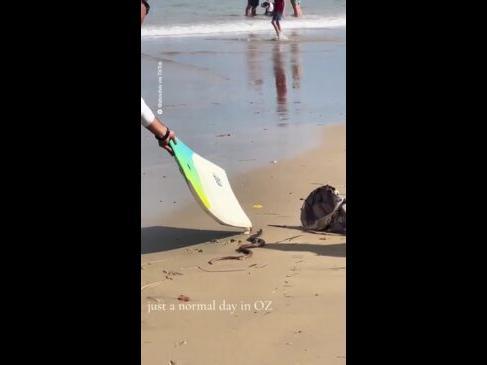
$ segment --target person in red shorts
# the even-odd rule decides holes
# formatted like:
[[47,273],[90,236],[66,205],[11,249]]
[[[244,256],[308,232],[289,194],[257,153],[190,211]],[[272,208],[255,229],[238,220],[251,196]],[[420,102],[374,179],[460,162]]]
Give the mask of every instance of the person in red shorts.
[[282,33],[282,28],[281,30],[280,22],[282,19],[285,7],[285,1],[283,0],[275,0],[274,5],[274,11],[273,15],[272,22],[271,22],[276,32],[277,38],[277,40],[284,39],[285,39],[285,37]]

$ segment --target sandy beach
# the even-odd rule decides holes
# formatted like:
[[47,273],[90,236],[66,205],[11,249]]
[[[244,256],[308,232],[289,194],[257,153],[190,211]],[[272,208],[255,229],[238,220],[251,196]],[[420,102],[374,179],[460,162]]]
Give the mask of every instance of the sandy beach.
[[[345,193],[345,123],[323,126],[315,125],[315,133],[320,141],[317,146],[294,157],[280,160],[230,178],[234,190],[254,225],[254,232],[261,227],[267,245],[253,249],[253,255],[245,259],[217,261],[211,265],[207,262],[213,258],[238,254],[234,251],[248,236],[218,225],[195,204],[189,204],[176,211],[164,220],[164,226],[148,226],[142,228],[141,289],[142,363],[146,365],[159,364],[225,364],[345,364],[346,262],[346,240],[344,236],[306,233],[295,227],[300,225],[299,215],[303,200],[312,190],[324,184],[334,185],[341,193]],[[189,297],[187,302],[176,299],[181,295]],[[274,227],[274,225],[287,225],[295,228]]]

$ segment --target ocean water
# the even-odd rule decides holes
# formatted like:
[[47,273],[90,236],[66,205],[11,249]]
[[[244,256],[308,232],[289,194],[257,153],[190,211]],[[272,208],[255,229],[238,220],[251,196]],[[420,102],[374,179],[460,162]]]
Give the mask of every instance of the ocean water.
[[[264,15],[264,10],[259,6],[256,17],[247,18],[243,16],[247,4],[246,0],[219,1],[215,0],[150,0],[151,9],[142,29],[142,37],[197,35],[204,35],[221,33],[244,32],[256,32],[268,30],[270,18]],[[299,18],[292,17],[293,12],[290,0],[286,0],[285,16],[284,20],[286,29],[310,29],[343,27],[346,23],[346,0],[305,0],[301,2],[304,16]]]

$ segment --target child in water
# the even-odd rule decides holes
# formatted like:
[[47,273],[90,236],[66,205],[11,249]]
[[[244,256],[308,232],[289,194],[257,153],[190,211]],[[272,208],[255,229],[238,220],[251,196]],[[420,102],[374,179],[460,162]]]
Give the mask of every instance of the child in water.
[[268,16],[272,16],[273,14],[274,9],[274,5],[272,1],[264,1],[261,6],[264,8],[265,8],[265,13],[264,15]]

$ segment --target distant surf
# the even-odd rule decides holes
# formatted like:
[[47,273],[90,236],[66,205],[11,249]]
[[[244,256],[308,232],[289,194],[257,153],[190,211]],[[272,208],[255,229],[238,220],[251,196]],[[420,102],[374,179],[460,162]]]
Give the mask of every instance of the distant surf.
[[[141,33],[142,37],[186,36],[208,35],[212,34],[252,32],[273,31],[272,25],[270,23],[271,17],[261,17],[243,21],[218,21],[210,23],[188,24],[175,24],[164,26],[155,26],[153,25],[142,27]],[[315,16],[311,16],[300,18],[295,18],[291,16],[286,17],[283,21],[283,26],[285,30],[290,29],[306,29],[329,28],[337,28],[346,26],[346,20],[345,16],[329,17]]]

